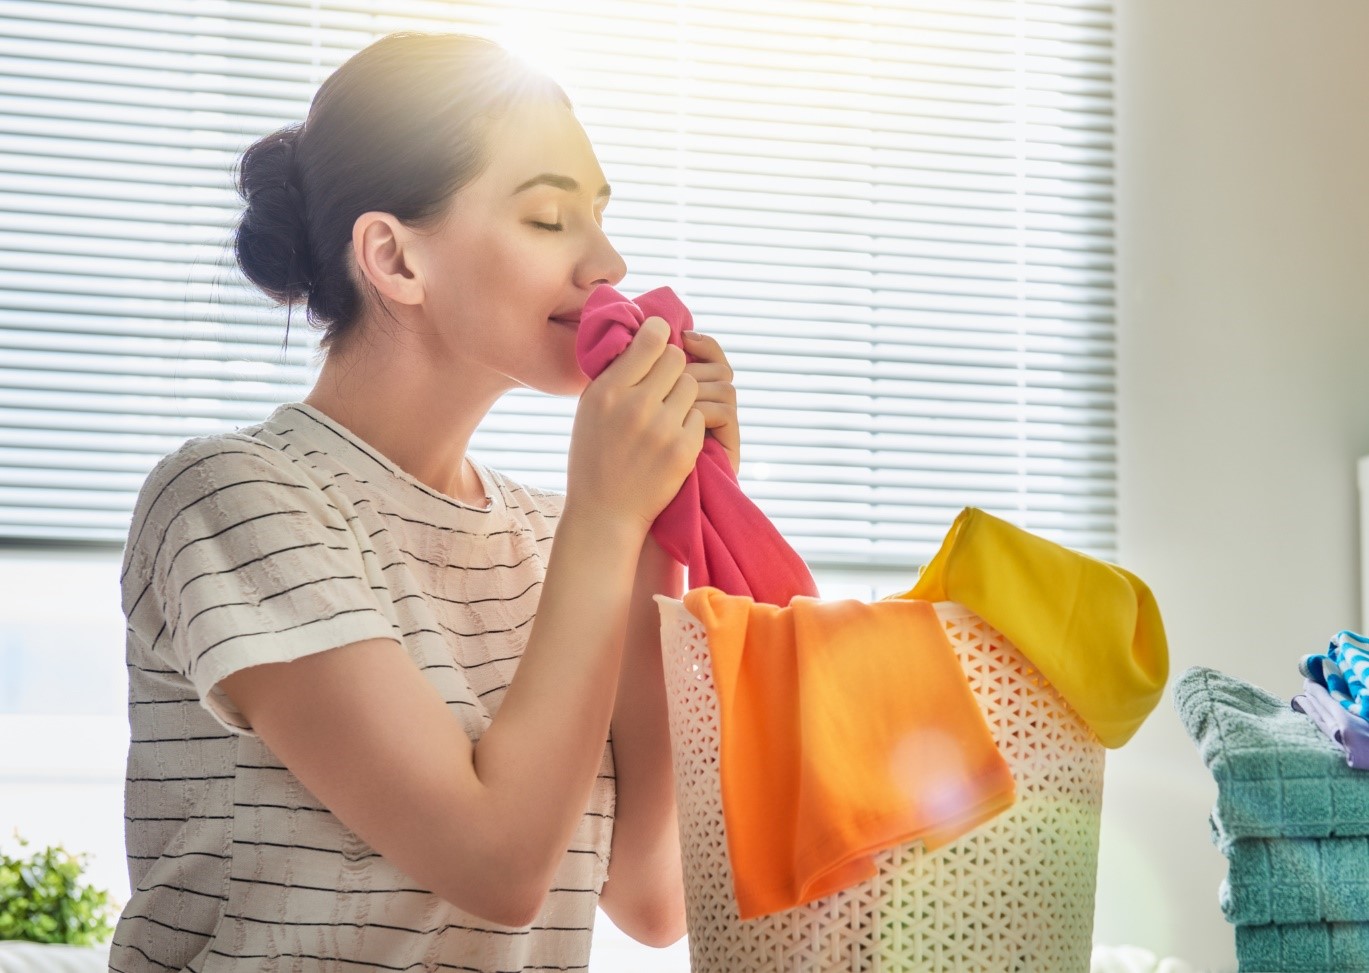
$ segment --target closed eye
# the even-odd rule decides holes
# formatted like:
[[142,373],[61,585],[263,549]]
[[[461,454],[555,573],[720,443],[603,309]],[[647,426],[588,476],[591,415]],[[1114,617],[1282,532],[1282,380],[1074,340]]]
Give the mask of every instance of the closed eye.
[[559,232],[563,230],[564,228],[563,224],[559,223],[554,224],[535,221],[531,221],[533,225],[546,230]]

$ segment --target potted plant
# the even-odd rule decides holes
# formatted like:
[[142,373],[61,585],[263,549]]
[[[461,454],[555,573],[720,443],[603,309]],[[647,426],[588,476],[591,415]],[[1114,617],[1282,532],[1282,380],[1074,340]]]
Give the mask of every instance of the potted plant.
[[[117,914],[107,891],[95,888],[81,880],[87,856],[72,854],[60,845],[46,847],[31,854],[24,854],[29,842],[16,834],[20,849],[16,857],[0,850],[0,940],[16,940],[28,943],[104,947],[113,933],[112,921]],[[0,955],[18,957],[17,953],[0,950]]]

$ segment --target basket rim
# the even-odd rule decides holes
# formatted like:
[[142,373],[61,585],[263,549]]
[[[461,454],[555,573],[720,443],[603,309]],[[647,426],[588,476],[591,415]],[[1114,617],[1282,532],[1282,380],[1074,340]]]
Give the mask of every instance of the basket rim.
[[[683,600],[669,595],[657,593],[653,595],[653,599],[658,605],[662,620],[680,620],[682,615],[696,623],[703,624],[688,609]],[[952,601],[937,601],[931,603],[942,620],[970,617],[980,617],[973,610],[961,603]],[[831,599],[835,601],[860,599]],[[884,599],[878,599],[874,602],[866,602],[872,604]]]

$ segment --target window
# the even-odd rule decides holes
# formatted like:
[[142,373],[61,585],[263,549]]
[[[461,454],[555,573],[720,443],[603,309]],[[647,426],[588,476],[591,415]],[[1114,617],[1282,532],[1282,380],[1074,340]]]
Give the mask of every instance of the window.
[[[313,371],[305,328],[282,355],[282,319],[233,270],[224,243],[238,207],[229,178],[237,153],[256,136],[303,116],[315,86],[349,54],[384,32],[411,27],[485,32],[549,68],[566,84],[616,190],[607,225],[631,267],[625,294],[669,283],[724,345],[736,368],[746,444],[743,485],[814,566],[909,569],[928,556],[960,506],[977,505],[1073,546],[1108,558],[1115,551],[1111,5],[1103,3],[1030,4],[1001,0],[866,3],[619,0],[595,5],[418,2],[369,6],[352,3],[7,2],[0,12],[0,368],[0,537],[119,544],[145,471],[184,438],[248,423],[308,389]],[[573,401],[513,393],[499,405],[472,446],[488,463],[544,485],[561,486]]]

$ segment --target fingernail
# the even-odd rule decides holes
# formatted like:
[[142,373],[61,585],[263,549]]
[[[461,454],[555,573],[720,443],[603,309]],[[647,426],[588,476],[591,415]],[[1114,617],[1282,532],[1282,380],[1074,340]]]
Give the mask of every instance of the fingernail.
[[684,337],[691,339],[698,339],[701,335],[691,330],[688,330],[683,332]]

